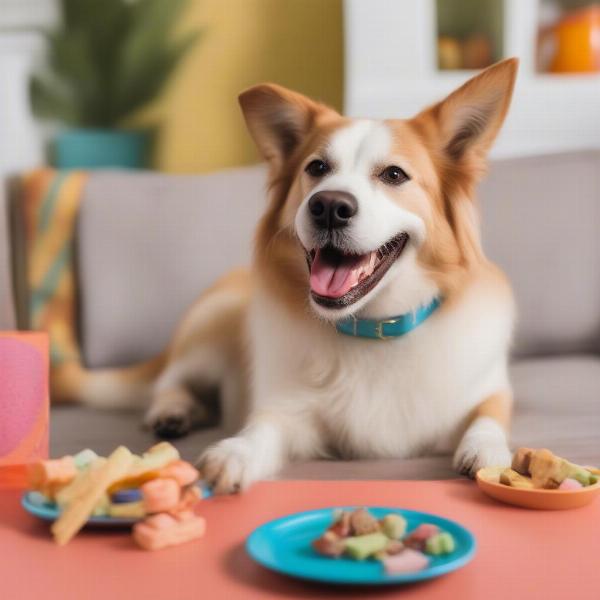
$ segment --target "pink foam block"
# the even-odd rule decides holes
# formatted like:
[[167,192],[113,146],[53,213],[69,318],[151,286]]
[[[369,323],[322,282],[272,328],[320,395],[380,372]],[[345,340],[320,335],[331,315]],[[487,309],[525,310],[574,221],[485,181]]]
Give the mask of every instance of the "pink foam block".
[[160,476],[166,478],[170,478],[175,480],[182,487],[192,484],[199,478],[199,472],[194,466],[187,462],[182,460],[178,460],[169,464],[160,471]]
[[580,482],[574,479],[568,478],[561,483],[558,489],[561,490],[566,490],[571,491],[580,489],[584,486]]
[[422,552],[408,548],[406,548],[399,553],[388,557],[383,560],[385,572],[390,575],[408,573],[420,571],[428,566],[429,560]]
[[46,334],[26,332],[2,332],[0,336],[0,465],[14,465],[32,462],[46,457],[48,450],[48,343]]
[[144,507],[147,513],[159,513],[174,510],[178,507],[181,497],[181,489],[178,483],[174,479],[166,478],[158,478],[149,481],[141,486],[141,490],[143,498]]
[[135,525],[133,529],[133,539],[140,547],[146,550],[158,550],[170,546],[178,545],[202,537],[205,532],[206,524],[203,518],[195,515],[190,511],[185,511],[174,516],[163,514],[155,515]]

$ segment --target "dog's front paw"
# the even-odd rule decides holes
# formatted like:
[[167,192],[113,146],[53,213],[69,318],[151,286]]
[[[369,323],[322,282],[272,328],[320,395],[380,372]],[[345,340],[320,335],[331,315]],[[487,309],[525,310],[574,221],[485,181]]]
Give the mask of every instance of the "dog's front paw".
[[477,447],[461,443],[454,455],[453,464],[454,468],[461,474],[474,478],[479,469],[492,466],[510,466],[511,462],[511,452],[506,444],[495,444]]
[[492,419],[485,417],[479,419],[472,424],[463,437],[454,455],[453,466],[459,473],[473,478],[479,469],[492,466],[511,466],[511,453],[508,447],[505,434],[501,427]]
[[241,437],[228,438],[209,448],[201,455],[196,464],[203,478],[213,489],[216,494],[228,494],[240,492],[256,479],[252,461],[252,452],[248,441]]

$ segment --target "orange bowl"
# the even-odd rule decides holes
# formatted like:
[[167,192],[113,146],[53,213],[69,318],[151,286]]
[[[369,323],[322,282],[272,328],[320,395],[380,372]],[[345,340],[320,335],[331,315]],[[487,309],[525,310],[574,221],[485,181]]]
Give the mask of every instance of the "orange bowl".
[[577,490],[522,489],[504,485],[498,482],[500,474],[505,467],[487,467],[479,470],[476,475],[476,480],[480,489],[487,495],[502,502],[531,509],[554,510],[562,510],[582,507],[591,503],[600,495],[600,482]]

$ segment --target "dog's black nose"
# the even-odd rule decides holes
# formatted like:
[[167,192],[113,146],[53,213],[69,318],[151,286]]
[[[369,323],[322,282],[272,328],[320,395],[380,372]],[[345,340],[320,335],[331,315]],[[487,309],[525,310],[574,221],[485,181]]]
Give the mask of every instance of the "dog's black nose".
[[339,191],[322,191],[313,195],[309,200],[308,207],[314,223],[318,228],[327,229],[341,228],[347,226],[353,216],[357,213],[358,207],[358,203],[355,197],[350,193]]

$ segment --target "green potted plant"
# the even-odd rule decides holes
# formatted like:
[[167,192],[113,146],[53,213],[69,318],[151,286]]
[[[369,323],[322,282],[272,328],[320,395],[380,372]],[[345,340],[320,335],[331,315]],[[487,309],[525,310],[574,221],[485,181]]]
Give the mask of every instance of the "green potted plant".
[[127,128],[132,116],[156,98],[181,58],[198,38],[198,31],[175,37],[172,33],[173,26],[187,0],[60,0],[63,18],[60,26],[46,33],[48,44],[48,59],[45,68],[31,75],[30,89],[33,112],[40,118],[57,121],[69,127],[57,136],[53,147],[54,164],[60,168],[146,167],[150,138],[149,131]]

